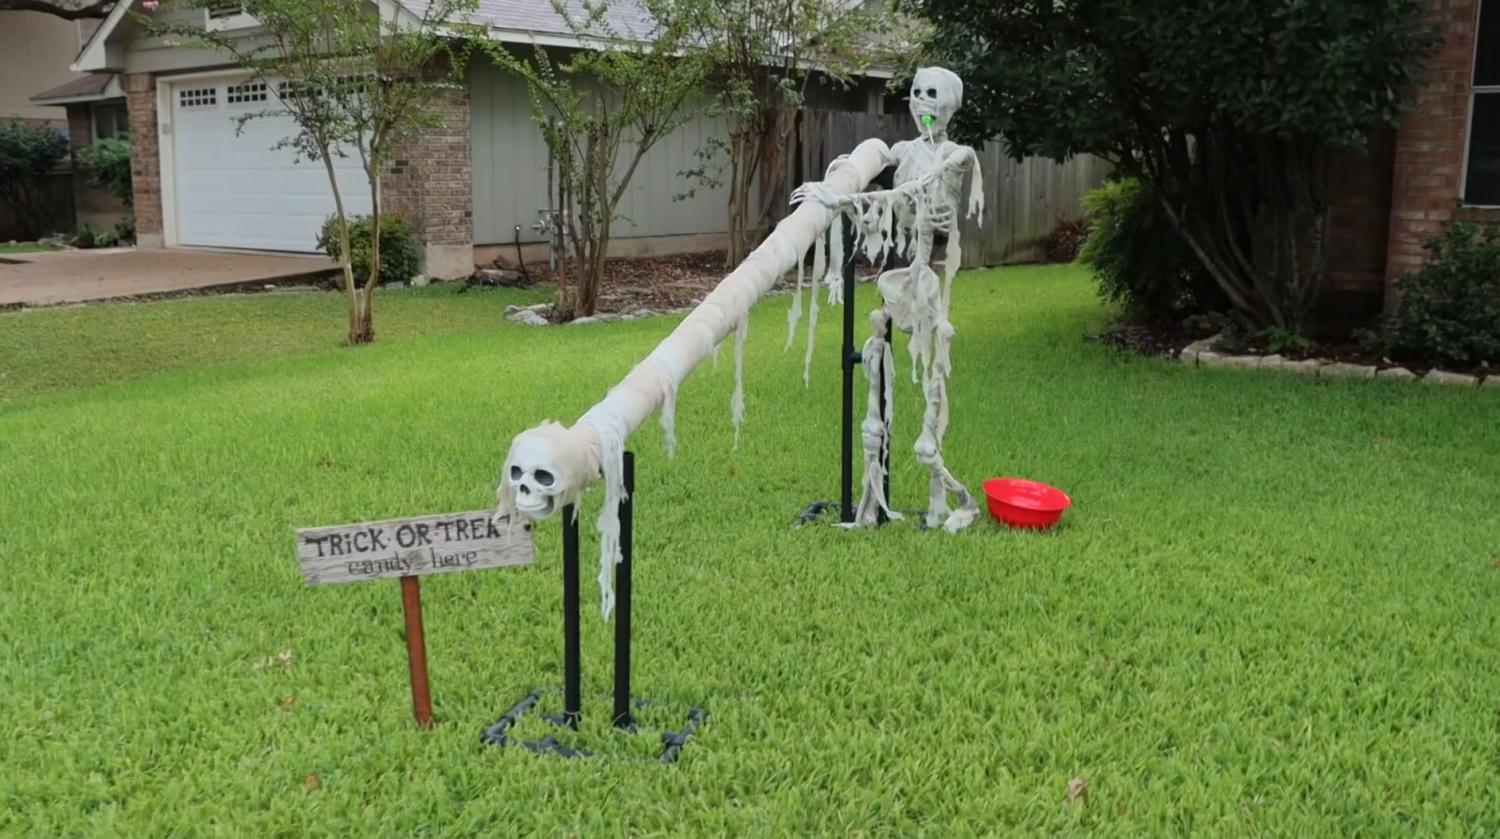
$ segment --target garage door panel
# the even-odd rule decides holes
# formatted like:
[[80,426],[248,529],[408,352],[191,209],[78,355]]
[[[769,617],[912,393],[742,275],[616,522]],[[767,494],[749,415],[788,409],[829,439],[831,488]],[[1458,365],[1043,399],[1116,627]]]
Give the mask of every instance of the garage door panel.
[[[178,243],[192,245],[309,252],[315,250],[316,235],[335,206],[323,163],[300,158],[293,148],[277,147],[283,139],[296,134],[296,124],[287,116],[259,116],[241,123],[237,117],[274,107],[274,98],[261,83],[222,82],[182,82],[172,88],[174,192]],[[368,213],[370,204],[367,184],[355,158],[336,159],[335,169],[346,206],[350,213]]]

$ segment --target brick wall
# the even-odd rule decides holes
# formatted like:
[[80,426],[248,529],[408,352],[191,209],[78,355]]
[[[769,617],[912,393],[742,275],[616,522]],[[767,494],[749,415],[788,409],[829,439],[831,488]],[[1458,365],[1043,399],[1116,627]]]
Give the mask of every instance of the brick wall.
[[473,269],[472,183],[469,92],[461,86],[442,90],[434,104],[444,123],[440,127],[424,129],[403,143],[390,170],[383,193],[387,208],[409,219],[423,244],[426,258],[425,272],[430,276],[449,279],[469,275]]
[[136,219],[137,243],[142,247],[160,247],[164,244],[163,233],[156,90],[154,77],[150,74],[132,74],[124,77],[130,129],[133,206]]
[[1389,281],[1420,266],[1424,259],[1423,243],[1454,217],[1498,216],[1494,213],[1460,209],[1459,200],[1461,193],[1479,0],[1430,0],[1429,18],[1440,34],[1440,44],[1427,61],[1425,80],[1397,131],[1387,263],[1387,302],[1391,302],[1392,290]]

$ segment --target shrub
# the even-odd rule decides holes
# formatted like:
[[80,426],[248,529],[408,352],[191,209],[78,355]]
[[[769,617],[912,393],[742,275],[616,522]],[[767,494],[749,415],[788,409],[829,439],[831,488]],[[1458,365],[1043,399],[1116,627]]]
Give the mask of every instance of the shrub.
[[134,243],[136,235],[136,229],[135,220],[133,214],[127,213],[114,224],[113,231],[117,241],[121,243]]
[[34,237],[42,234],[53,220],[54,210],[48,179],[66,156],[68,147],[66,138],[48,125],[11,120],[0,120],[0,202],[7,206],[20,224],[24,237]]
[[1049,263],[1071,263],[1077,259],[1080,251],[1089,234],[1089,225],[1086,219],[1063,219],[1048,237],[1046,244],[1046,258]]
[[1375,341],[1388,355],[1431,364],[1464,367],[1500,363],[1500,226],[1453,222],[1425,245],[1432,257],[1423,269],[1396,279],[1399,301],[1397,309],[1382,324]]
[[1157,203],[1139,181],[1127,178],[1111,182],[1086,194],[1084,201],[1089,234],[1077,258],[1093,268],[1102,298],[1122,305],[1127,315],[1136,318],[1179,317],[1213,308],[1220,300],[1211,278]]
[[[410,223],[400,216],[392,214],[382,214],[380,244],[380,284],[408,281],[420,271],[421,251]],[[356,280],[361,283],[368,279],[370,268],[370,238],[371,220],[369,216],[354,216],[349,218],[351,260]],[[336,261],[341,258],[336,216],[330,216],[325,222],[318,238],[317,247]]]
[[104,189],[130,207],[133,199],[129,142],[122,138],[106,138],[78,151],[78,157],[88,171],[91,183]]

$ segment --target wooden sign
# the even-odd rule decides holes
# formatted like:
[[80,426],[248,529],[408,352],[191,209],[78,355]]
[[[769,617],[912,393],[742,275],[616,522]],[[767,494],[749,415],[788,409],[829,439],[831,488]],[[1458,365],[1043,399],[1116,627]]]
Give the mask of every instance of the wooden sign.
[[505,519],[495,522],[493,510],[478,511],[337,526],[300,529],[296,532],[298,557],[305,583],[313,585],[400,578],[414,718],[424,729],[432,724],[431,704],[418,576],[534,563],[534,549],[530,526]]
[[306,584],[315,585],[406,577],[533,564],[535,555],[529,526],[503,519],[495,522],[493,509],[357,524],[299,529],[296,533],[298,557]]

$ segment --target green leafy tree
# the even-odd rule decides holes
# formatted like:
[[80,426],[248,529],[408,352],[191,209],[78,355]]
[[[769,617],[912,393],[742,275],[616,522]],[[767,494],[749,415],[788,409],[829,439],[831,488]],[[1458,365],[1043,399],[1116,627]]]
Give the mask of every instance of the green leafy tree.
[[[420,17],[409,10],[414,4],[383,6],[363,0],[244,0],[243,9],[260,24],[252,37],[235,32],[169,23],[170,15],[141,16],[153,32],[183,37],[193,46],[220,51],[274,93],[276,106],[242,116],[241,122],[269,116],[289,116],[298,130],[278,143],[303,158],[323,163],[335,204],[334,223],[348,306],[348,343],[361,344],[374,341],[373,309],[375,289],[379,284],[383,176],[404,139],[443,122],[436,104],[443,89],[460,82],[466,51],[461,37],[468,28],[459,22],[474,6],[474,0],[435,0],[420,6]],[[370,202],[370,272],[361,284],[353,271],[349,219],[335,169],[336,159],[357,157],[365,174]],[[159,4],[161,10],[205,7],[204,0],[168,0]]]
[[678,0],[679,13],[694,32],[688,46],[705,62],[710,115],[725,118],[728,138],[713,138],[699,152],[700,166],[684,173],[706,187],[727,186],[729,239],[727,267],[738,265],[754,245],[755,232],[768,227],[774,212],[785,204],[786,150],[815,71],[839,84],[878,55],[890,19],[843,0]]
[[30,238],[45,234],[54,216],[49,179],[68,154],[67,140],[56,130],[44,124],[11,120],[0,120],[0,203],[7,207],[18,222],[24,236]]
[[535,119],[563,180],[561,220],[573,250],[573,264],[580,275],[572,284],[565,274],[560,284],[562,317],[589,316],[596,310],[614,222],[620,218],[619,206],[641,161],[657,143],[694,114],[693,105],[701,94],[705,68],[699,57],[687,49],[690,30],[671,0],[643,0],[639,4],[653,23],[650,32],[619,32],[608,23],[608,2],[581,1],[578,15],[558,0],[552,6],[586,48],[558,57],[538,45],[527,59],[490,40],[481,43],[496,64],[526,81]]
[[1059,160],[1086,152],[1106,158],[1144,183],[1234,307],[1257,325],[1299,331],[1325,280],[1333,164],[1341,153],[1362,151],[1373,128],[1394,124],[1431,40],[1420,0],[1205,0],[1189,4],[1170,0],[908,0],[936,28],[932,46],[966,79],[965,105],[959,128],[969,139],[1002,135],[1014,155],[1040,155]]

